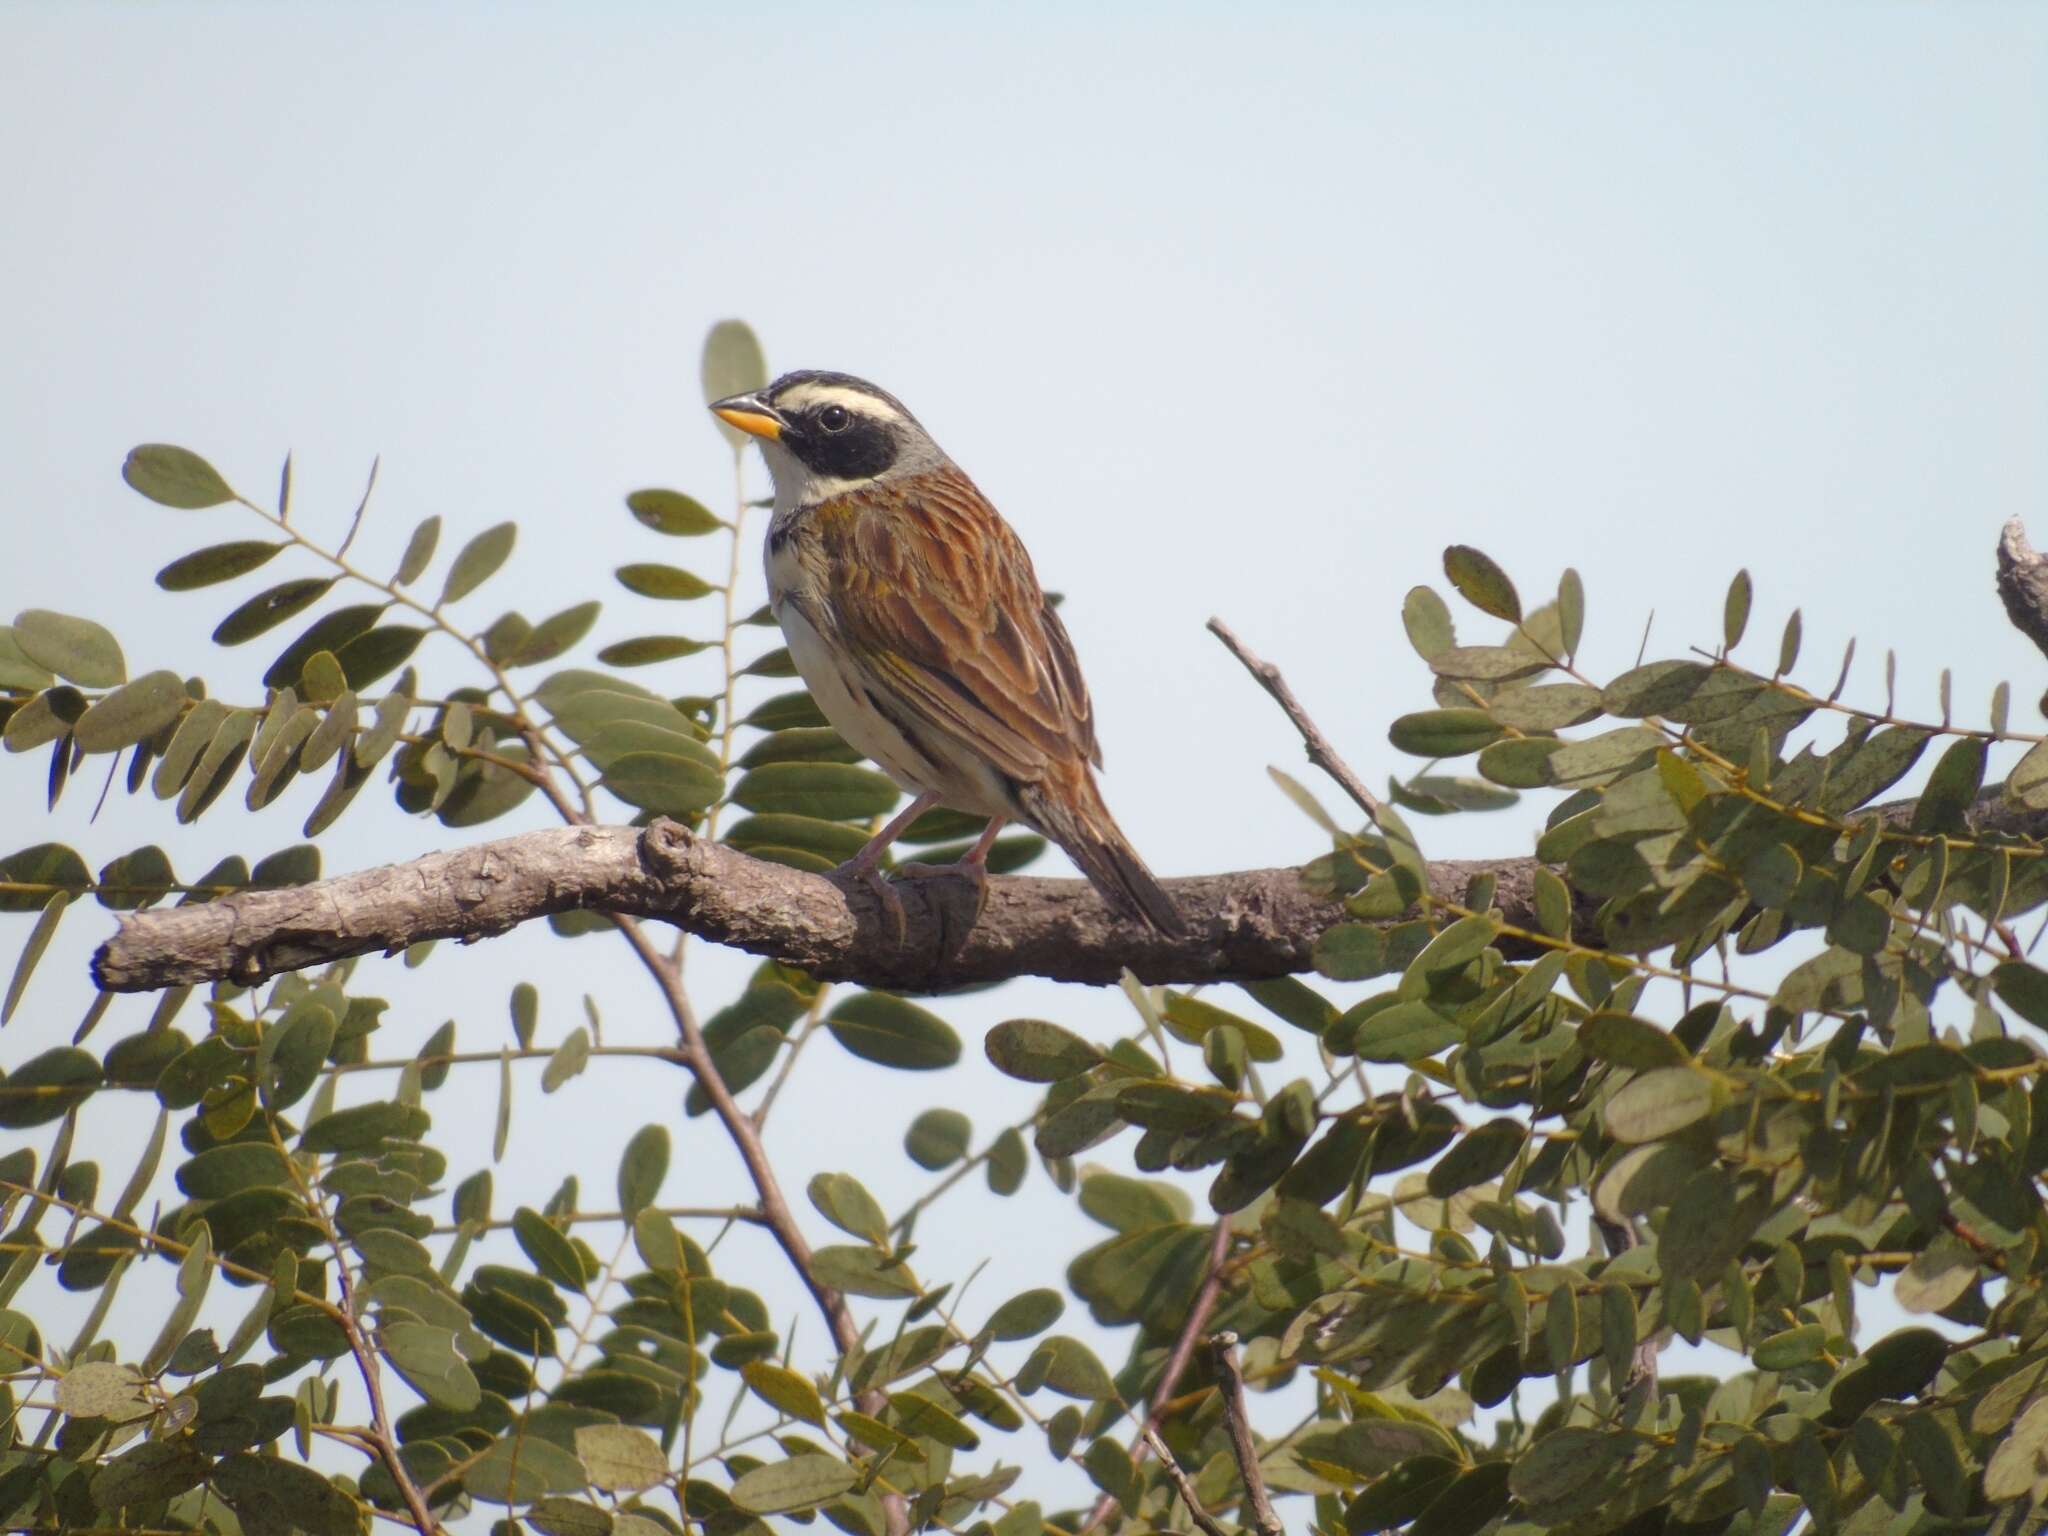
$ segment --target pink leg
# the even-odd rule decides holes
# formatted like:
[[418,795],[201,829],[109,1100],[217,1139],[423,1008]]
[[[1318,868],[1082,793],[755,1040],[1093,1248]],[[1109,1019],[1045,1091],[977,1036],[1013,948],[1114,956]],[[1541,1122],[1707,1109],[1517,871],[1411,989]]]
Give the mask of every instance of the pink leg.
[[926,794],[919,796],[872,837],[862,849],[838,867],[837,873],[864,879],[875,870],[886,851],[909,826],[937,804],[937,796]]
[[893,921],[898,944],[902,943],[907,931],[907,918],[900,901],[878,869],[880,861],[894,841],[915,821],[938,802],[936,795],[918,795],[907,807],[875,834],[864,847],[837,868],[834,874],[858,880],[870,890]]

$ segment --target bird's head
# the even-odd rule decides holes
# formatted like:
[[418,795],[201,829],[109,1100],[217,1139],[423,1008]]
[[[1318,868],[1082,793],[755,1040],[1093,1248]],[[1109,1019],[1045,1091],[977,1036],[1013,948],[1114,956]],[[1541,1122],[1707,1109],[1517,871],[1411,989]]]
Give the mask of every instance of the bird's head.
[[944,455],[912,414],[886,390],[848,374],[802,370],[784,375],[763,389],[714,401],[709,408],[729,425],[758,439],[777,489],[778,503],[800,506],[812,505],[870,484],[918,473],[944,463]]

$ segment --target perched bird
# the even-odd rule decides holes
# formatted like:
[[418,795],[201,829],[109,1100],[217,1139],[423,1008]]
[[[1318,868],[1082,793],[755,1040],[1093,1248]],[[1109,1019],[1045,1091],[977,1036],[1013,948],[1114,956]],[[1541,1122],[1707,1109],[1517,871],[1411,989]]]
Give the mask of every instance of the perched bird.
[[797,669],[825,716],[848,743],[881,766],[914,799],[839,871],[866,883],[900,916],[900,906],[877,872],[885,849],[918,817],[936,805],[991,818],[986,830],[957,868],[981,883],[989,850],[1005,821],[1020,822],[1062,846],[1113,910],[1170,934],[1185,931],[1177,909],[1110,817],[1090,769],[1101,762],[1088,695],[1069,637],[1041,591],[1022,541],[902,403],[877,386],[844,374],[803,370],[710,406],[720,418],[759,440],[776,488],[765,556],[771,602]]

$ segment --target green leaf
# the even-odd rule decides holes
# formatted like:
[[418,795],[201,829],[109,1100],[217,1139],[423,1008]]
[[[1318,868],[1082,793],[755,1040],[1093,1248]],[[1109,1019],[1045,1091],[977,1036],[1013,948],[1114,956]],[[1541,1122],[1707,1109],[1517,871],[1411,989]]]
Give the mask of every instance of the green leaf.
[[[73,897],[82,895],[92,883],[92,876],[80,856],[68,846],[56,843],[42,843],[21,850],[0,860],[0,881],[34,887],[54,887]],[[54,891],[33,889],[24,891],[0,890],[0,912],[30,913],[42,911]]]
[[850,1491],[859,1480],[851,1467],[835,1457],[822,1454],[805,1454],[755,1468],[738,1478],[731,1487],[732,1501],[740,1508],[758,1515],[810,1509]]
[[[307,663],[316,654],[342,652],[359,637],[368,632],[384,610],[381,605],[372,603],[347,606],[321,616],[290,642],[265,672],[263,681],[268,688],[294,688],[300,683]],[[346,668],[336,655],[335,663],[346,682]]]
[[1453,545],[1445,550],[1443,560],[1446,576],[1457,591],[1482,612],[1511,623],[1519,623],[1522,616],[1520,601],[1512,583],[1498,565],[1480,551],[1469,546]]
[[814,1254],[814,1272],[819,1282],[849,1294],[878,1299],[903,1299],[916,1295],[916,1287],[901,1264],[894,1262],[889,1255],[870,1245],[834,1245],[821,1246]]
[[1791,671],[1796,663],[1802,639],[1802,622],[1800,610],[1795,609],[1789,617],[1783,633],[1777,669],[1777,674],[1782,675]]
[[1081,1342],[1065,1335],[1052,1335],[1041,1342],[1020,1374],[1026,1376],[1037,1374],[1045,1386],[1063,1396],[1092,1401],[1114,1401],[1117,1396],[1115,1384],[1100,1360]]
[[582,1072],[588,1063],[590,1055],[590,1039],[588,1029],[578,1025],[563,1041],[544,1067],[542,1078],[543,1093],[552,1093]]
[[1349,1041],[1350,1052],[1367,1061],[1401,1063],[1423,1060],[1464,1039],[1464,1031],[1422,1001],[1401,1001],[1360,1018]]
[[613,643],[601,649],[597,654],[598,660],[609,666],[644,666],[686,657],[708,649],[711,643],[680,636],[646,636]]
[[576,605],[551,616],[532,628],[504,660],[510,668],[534,665],[557,658],[582,640],[593,626],[600,612],[601,603],[591,600]]
[[303,577],[284,582],[252,597],[232,611],[213,631],[212,640],[224,646],[241,644],[266,632],[306,609],[330,590],[338,577]]
[[1751,606],[1752,586],[1749,572],[1744,568],[1737,572],[1728,589],[1724,604],[1724,646],[1730,652],[1738,645],[1745,632]]
[[119,685],[126,678],[125,661],[117,640],[106,628],[89,620],[40,609],[30,609],[17,614],[12,630],[14,643],[30,661],[83,688],[110,688]]
[[1384,937],[1378,928],[1362,923],[1339,923],[1319,936],[1311,953],[1316,972],[1329,979],[1340,981],[1363,980],[1382,974],[1386,968]]
[[482,1399],[480,1383],[458,1350],[456,1334],[447,1327],[422,1322],[388,1319],[380,1325],[377,1336],[382,1354],[412,1388],[434,1405],[461,1413],[476,1408]]
[[[2033,745],[2015,766],[2005,784],[2005,796],[2013,805],[2032,810],[2048,809],[2048,739]],[[5,682],[4,669],[0,669],[0,684]]]
[[1561,574],[1557,603],[1561,642],[1564,654],[1568,658],[1575,656],[1579,648],[1584,622],[1584,592],[1582,580],[1576,569],[1568,567]]
[[1607,713],[1620,718],[1639,718],[1665,715],[1681,707],[1698,692],[1712,674],[1712,669],[1702,663],[1671,660],[1650,663],[1636,668],[1615,679],[1602,693],[1602,704]]
[[718,774],[694,757],[659,751],[628,752],[615,759],[603,774],[602,785],[628,805],[666,815],[687,818],[716,801],[724,784]]
[[169,444],[143,444],[129,451],[122,470],[122,477],[133,489],[156,503],[178,509],[202,509],[234,500],[234,492],[208,462],[189,450]]
[[1503,736],[1502,728],[1483,710],[1464,708],[1434,710],[1404,715],[1395,720],[1389,730],[1389,740],[1398,749],[1413,755],[1435,759],[1457,757],[1485,748]]
[[1581,724],[1598,717],[1602,709],[1602,696],[1599,690],[1583,684],[1569,682],[1527,686],[1501,692],[1488,703],[1487,712],[1499,724],[1525,731],[1551,731]]
[[521,1206],[512,1215],[512,1229],[515,1240],[537,1272],[559,1288],[574,1294],[582,1294],[587,1286],[582,1264],[571,1241],[541,1215],[529,1207]]
[[1759,1342],[1751,1352],[1754,1363],[1761,1370],[1783,1371],[1817,1359],[1823,1350],[1827,1330],[1819,1324],[1809,1324],[1786,1329]]
[[36,690],[49,687],[56,680],[53,673],[31,661],[21,649],[10,626],[0,626],[0,688],[24,690]]
[[[707,333],[700,360],[700,380],[706,404],[732,395],[761,389],[768,381],[768,372],[760,343],[749,325],[739,319],[727,319],[717,322]],[[752,439],[720,420],[718,428],[736,450],[745,448]]]
[[1064,1299],[1058,1291],[1046,1288],[1037,1288],[1022,1292],[1003,1303],[990,1316],[983,1329],[999,1340],[1011,1341],[1035,1337],[1058,1321],[1065,1309]]
[[620,584],[636,594],[660,600],[695,600],[723,589],[688,571],[665,564],[649,562],[635,562],[620,567],[614,572]]
[[1987,763],[1988,743],[1980,738],[1960,738],[1950,744],[1936,764],[1915,807],[1910,829],[1917,834],[1960,833],[1966,830],[1966,819],[1980,792]]
[[992,1193],[1005,1197],[1015,1194],[1022,1184],[1028,1169],[1028,1158],[1022,1137],[1015,1127],[1009,1127],[1000,1133],[990,1149],[987,1166],[987,1182]]
[[1602,1117],[1609,1135],[1624,1143],[1650,1142],[1670,1136],[1712,1113],[1719,1098],[1713,1078],[1688,1066],[1672,1066],[1650,1071],[1629,1081],[1607,1104]]
[[428,517],[418,524],[409,539],[394,578],[394,585],[407,585],[417,580],[429,566],[437,547],[442,522],[438,515]]
[[532,1433],[519,1433],[493,1441],[462,1475],[463,1488],[474,1498],[494,1504],[527,1504],[549,1493],[576,1491],[586,1484],[580,1437],[576,1454]]
[[878,771],[848,764],[813,762],[771,763],[745,773],[731,795],[735,802],[755,812],[803,814],[828,820],[862,819],[885,814],[896,805],[900,793],[895,784]]
[[903,1070],[936,1070],[958,1062],[961,1048],[957,1034],[944,1020],[894,995],[869,990],[849,996],[833,1008],[824,1021],[843,1049],[863,1059]]
[[630,1218],[653,1202],[667,1173],[670,1155],[670,1138],[666,1127],[650,1123],[634,1134],[622,1155],[617,1177],[617,1191],[620,1210]]
[[1526,1128],[1511,1118],[1496,1118],[1477,1127],[1458,1140],[1428,1171],[1425,1184],[1431,1195],[1441,1200],[1500,1175],[1513,1161],[1527,1141]]
[[21,1000],[27,984],[55,933],[64,910],[72,898],[67,892],[59,891],[50,896],[20,953],[4,998],[0,1005],[0,1025],[10,1022]]
[[807,1378],[792,1370],[769,1361],[757,1360],[744,1363],[740,1371],[743,1381],[757,1396],[784,1415],[822,1428],[825,1422],[824,1404],[815,1385]]
[[1034,1019],[1016,1019],[999,1024],[986,1035],[983,1046],[990,1062],[1006,1075],[1026,1082],[1049,1083],[1058,1082],[1084,1073],[1103,1059],[1094,1045],[1058,1025]]
[[141,1415],[147,1409],[147,1400],[141,1389],[140,1377],[134,1366],[107,1361],[90,1361],[78,1365],[58,1379],[54,1392],[57,1405],[66,1415],[76,1418],[104,1418],[122,1420]]
[[471,539],[456,556],[447,573],[441,595],[435,605],[437,609],[467,596],[498,571],[509,557],[516,543],[517,527],[515,522],[507,521],[488,528]]
[[156,574],[156,583],[162,590],[176,592],[193,590],[233,579],[259,568],[288,546],[284,542],[252,541],[234,541],[204,548],[170,562]]
[[291,1176],[285,1157],[270,1144],[258,1142],[236,1142],[210,1148],[197,1154],[178,1169],[175,1178],[178,1189],[195,1200],[217,1200],[257,1187],[291,1188]]
[[301,1150],[318,1153],[339,1153],[368,1151],[377,1148],[385,1139],[416,1140],[430,1127],[431,1117],[421,1108],[392,1102],[375,1102],[335,1111],[308,1124],[300,1138]]
[[1402,608],[1403,624],[1411,644],[1426,662],[1455,646],[1456,638],[1452,616],[1440,596],[1427,586],[1416,586],[1407,593]]
[[1693,1058],[1683,1043],[1653,1023],[1631,1015],[1608,1011],[1595,1012],[1579,1028],[1578,1039],[1581,1046],[1597,1059],[1628,1068],[1645,1070],[1689,1064]]
[[906,1152],[917,1165],[929,1171],[937,1171],[966,1157],[972,1132],[971,1123],[967,1116],[953,1109],[936,1108],[922,1113],[914,1120],[905,1137]]
[[1979,1263],[1974,1253],[1958,1239],[1944,1232],[1918,1251],[1895,1283],[1895,1298],[1902,1311],[1919,1314],[1940,1312],[1954,1303],[1976,1284],[1980,1276]]
[[904,1429],[917,1438],[937,1441],[954,1449],[971,1450],[979,1447],[979,1436],[961,1419],[920,1394],[913,1392],[889,1393],[890,1409]]
[[1253,982],[1240,983],[1242,989],[1268,1010],[1289,1024],[1313,1034],[1321,1035],[1336,1020],[1338,1013],[1334,1006],[1308,986],[1290,975]]
[[87,1099],[103,1080],[101,1065],[89,1052],[67,1045],[40,1052],[7,1076],[0,1088],[0,1129],[21,1130],[62,1118],[72,1108]]
[[858,1181],[849,1174],[825,1172],[813,1177],[807,1187],[807,1194],[814,1208],[841,1231],[880,1247],[887,1245],[889,1224],[880,1206]]
[[184,683],[176,673],[160,669],[115,689],[86,710],[72,729],[79,748],[89,753],[118,751],[150,737],[180,717],[189,701]]
[[607,1492],[632,1492],[654,1487],[668,1479],[668,1467],[660,1444],[644,1430],[616,1423],[579,1426],[574,1433],[574,1450],[587,1470],[591,1487]]
[[657,532],[672,536],[697,536],[711,533],[728,525],[697,500],[679,492],[663,489],[642,489],[626,496],[626,505],[638,521]]

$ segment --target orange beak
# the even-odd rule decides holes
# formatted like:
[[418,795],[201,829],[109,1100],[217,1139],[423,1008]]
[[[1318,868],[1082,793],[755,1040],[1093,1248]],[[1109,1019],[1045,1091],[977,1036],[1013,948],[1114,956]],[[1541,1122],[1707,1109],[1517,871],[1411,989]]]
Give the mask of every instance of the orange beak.
[[721,419],[743,433],[769,441],[779,440],[785,426],[782,417],[755,394],[748,393],[733,396],[711,403],[710,410]]

